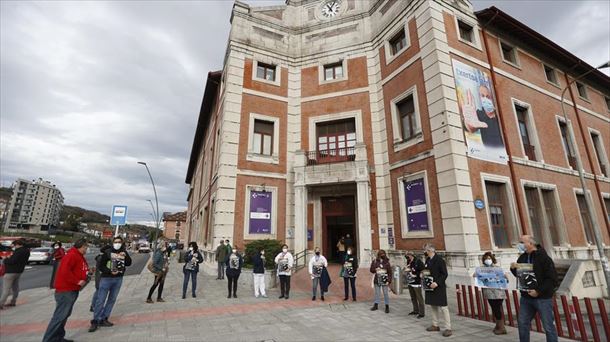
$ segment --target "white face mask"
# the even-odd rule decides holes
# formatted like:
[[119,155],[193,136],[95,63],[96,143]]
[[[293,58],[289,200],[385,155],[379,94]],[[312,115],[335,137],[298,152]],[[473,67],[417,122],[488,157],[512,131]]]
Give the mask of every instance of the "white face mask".
[[266,253],[263,251],[261,251],[261,255],[264,255]]
[[235,254],[237,254],[237,250],[235,249],[234,249],[231,251]]
[[284,248],[282,249],[283,253],[287,253],[288,251],[288,249],[286,248]]
[[119,250],[121,248],[122,244],[120,243],[113,243],[113,247],[115,250]]
[[348,250],[347,253],[349,255],[353,254],[351,253],[353,252]]
[[193,251],[193,247],[189,247],[189,251]]
[[485,265],[490,266],[493,264],[491,259],[485,259],[484,262]]

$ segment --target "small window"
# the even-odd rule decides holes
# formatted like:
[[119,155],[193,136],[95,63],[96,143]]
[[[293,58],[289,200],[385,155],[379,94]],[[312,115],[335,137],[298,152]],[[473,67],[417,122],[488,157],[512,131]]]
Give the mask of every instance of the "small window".
[[502,55],[503,60],[512,64],[517,65],[517,52],[515,47],[503,42],[500,43],[501,47]]
[[331,80],[338,79],[343,77],[343,65],[342,61],[337,63],[329,64],[324,66],[324,79],[327,80]]
[[404,48],[406,47],[407,43],[406,38],[406,34],[404,29],[403,29],[394,36],[394,37],[390,39],[389,43],[390,43],[392,55],[396,55],[398,53]]
[[416,135],[417,127],[414,102],[413,95],[411,94],[396,104],[397,108],[398,115],[399,115],[402,138],[403,142],[412,138]]
[[257,78],[266,80],[271,81],[275,81],[276,66],[274,65],[267,64],[261,63],[259,62],[257,66],[257,75],[256,73]]
[[461,39],[471,43],[474,43],[474,31],[473,26],[470,25],[460,20],[458,20],[459,35]]
[[590,132],[593,143],[594,150],[598,160],[598,162],[600,166],[601,172],[604,176],[608,177],[608,169],[607,162],[605,156],[603,144],[600,135],[596,133],[592,132]]
[[594,238],[592,225],[592,221],[587,208],[586,203],[585,197],[581,194],[577,194],[577,201],[580,214],[585,234],[586,241],[590,244],[594,244]]
[[528,158],[530,160],[536,161],[535,148],[530,137],[528,123],[527,108],[520,106],[515,104],[515,109],[517,116],[519,131],[525,154]]
[[579,82],[576,82],[576,85],[579,96],[584,99],[588,99],[588,97],[587,90],[585,85]]
[[571,146],[568,130],[567,124],[563,121],[559,121],[559,125],[561,136],[562,142],[567,159],[569,164],[575,171],[576,168],[577,170],[576,159],[572,150],[572,144]]
[[544,70],[546,78],[547,81],[549,82],[557,85],[558,83],[555,69],[546,65],[544,65]]
[[605,100],[608,111],[610,111],[610,97],[605,97]]
[[258,154],[269,155],[273,155],[273,134],[274,126],[273,122],[271,122],[260,120],[255,120],[254,123],[253,148],[253,152]]

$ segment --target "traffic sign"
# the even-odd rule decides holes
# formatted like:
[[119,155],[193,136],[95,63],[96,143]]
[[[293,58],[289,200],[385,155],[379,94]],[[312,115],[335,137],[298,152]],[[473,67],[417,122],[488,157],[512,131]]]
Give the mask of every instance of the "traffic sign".
[[125,225],[126,223],[127,211],[127,206],[121,205],[113,205],[111,219],[110,225]]

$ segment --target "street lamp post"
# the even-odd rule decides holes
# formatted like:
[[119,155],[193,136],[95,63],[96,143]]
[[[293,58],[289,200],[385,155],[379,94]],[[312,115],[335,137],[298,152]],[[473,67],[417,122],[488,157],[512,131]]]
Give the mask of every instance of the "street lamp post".
[[[139,164],[144,165],[146,169],[150,179],[153,189],[155,197],[156,209],[157,216],[159,212],[158,199],[158,198],[153,178],[147,165],[145,162],[136,162]],[[156,220],[156,227],[153,246],[153,250],[156,250],[156,243],[159,227],[159,222],[160,221]],[[152,201],[151,204],[152,206]]]
[[155,209],[151,200],[149,199],[146,200],[150,203],[153,214],[153,218],[155,222],[155,225],[157,228],[160,227],[161,221],[160,215],[159,214]]
[[[608,259],[605,255],[603,247],[603,241],[600,228],[591,198],[589,197],[586,185],[581,157],[577,150],[575,156],[577,169],[589,217],[590,216],[596,244],[601,262],[606,283],[606,295],[610,295],[610,267],[608,263]],[[562,92],[561,99],[561,107],[563,115],[568,131],[570,141],[576,150],[576,141],[571,123],[568,119],[564,106],[564,97],[566,92],[571,86],[574,83],[595,70],[610,67],[610,61],[606,63],[590,70],[575,78],[566,85]]]

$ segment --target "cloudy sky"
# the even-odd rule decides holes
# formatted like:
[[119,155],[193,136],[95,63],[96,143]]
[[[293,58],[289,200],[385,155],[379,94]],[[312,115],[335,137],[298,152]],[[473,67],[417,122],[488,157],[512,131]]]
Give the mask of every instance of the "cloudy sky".
[[[187,187],[184,180],[207,71],[220,69],[226,45],[232,1],[173,1],[45,2],[1,1],[0,6],[0,185],[8,186],[18,177],[32,179],[40,177],[50,180],[62,190],[66,204],[76,205],[108,214],[113,204],[129,205],[129,222],[151,221],[151,209],[145,199],[154,199],[146,170],[136,161],[147,161],[157,185],[161,212],[183,210],[186,206]],[[606,1],[474,1],[476,10],[495,5],[566,48],[592,65],[598,65],[610,59],[610,4]],[[254,5],[283,4],[283,0],[273,1],[244,1]]]

